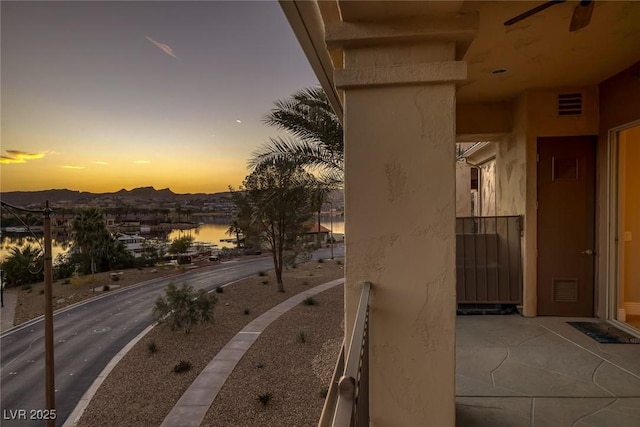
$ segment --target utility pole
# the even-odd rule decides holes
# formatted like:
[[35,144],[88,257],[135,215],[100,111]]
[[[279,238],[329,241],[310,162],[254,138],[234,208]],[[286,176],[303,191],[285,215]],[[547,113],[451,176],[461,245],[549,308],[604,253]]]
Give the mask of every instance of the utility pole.
[[[48,200],[46,201],[44,210],[31,210],[17,207],[0,201],[0,205],[15,210],[30,213],[43,214],[44,218],[44,264],[45,294],[45,312],[44,316],[45,342],[45,384],[46,408],[50,416],[47,421],[47,427],[55,427],[55,416],[52,415],[56,413],[55,400],[55,380],[54,357],[53,307],[52,302],[53,295],[52,288],[53,281],[52,268],[52,249],[51,226],[51,211]],[[13,212],[11,213],[19,219]]]
[[[53,296],[52,285],[53,281],[52,274],[52,250],[51,227],[51,211],[47,200],[44,211],[44,267],[45,289],[45,359],[46,410],[47,408],[50,414],[55,414],[55,381],[54,358],[54,342],[53,313],[52,300]],[[55,420],[50,418],[47,422],[47,427],[55,427]]]

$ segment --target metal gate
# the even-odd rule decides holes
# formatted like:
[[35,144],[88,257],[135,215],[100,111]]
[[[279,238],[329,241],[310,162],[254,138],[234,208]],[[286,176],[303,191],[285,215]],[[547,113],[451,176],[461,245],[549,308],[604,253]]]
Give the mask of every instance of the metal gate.
[[456,287],[458,304],[522,304],[522,267],[521,250],[522,216],[493,216],[491,217],[470,217],[456,218]]

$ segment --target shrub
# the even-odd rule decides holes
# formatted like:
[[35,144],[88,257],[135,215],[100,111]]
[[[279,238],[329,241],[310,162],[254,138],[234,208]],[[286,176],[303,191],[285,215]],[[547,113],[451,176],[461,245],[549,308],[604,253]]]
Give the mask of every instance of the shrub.
[[244,311],[244,315],[248,315],[250,314],[250,310],[249,308],[245,308]]
[[44,288],[43,290],[42,288],[39,292],[40,295],[43,295],[45,292]]
[[164,297],[159,297],[156,301],[151,314],[158,323],[167,322],[172,330],[182,329],[187,335],[192,328],[201,322],[209,322],[213,320],[213,311],[214,307],[217,302],[217,297],[213,294],[209,294],[205,291],[201,289],[196,291],[190,285],[184,284],[179,288],[174,283],[170,283],[167,287],[166,292]]
[[343,260],[337,259],[336,262],[337,265],[342,265],[343,262],[341,261]]
[[266,393],[260,394],[258,395],[256,400],[265,406],[269,403],[273,396],[272,393],[268,392]]
[[266,285],[270,282],[268,280],[264,280],[261,282],[263,285]]
[[116,274],[112,274],[114,275],[111,275],[111,280],[115,282],[120,280],[120,276]]
[[258,276],[262,277],[267,276],[267,273],[263,271],[260,271],[258,274]]
[[302,284],[302,285],[307,286],[309,285],[309,282],[308,281],[304,281]]
[[317,302],[313,297],[309,296],[303,300],[303,304],[306,305],[310,306],[317,305]]
[[26,291],[30,291],[32,290],[32,286],[29,284],[25,284],[27,285],[23,285],[22,284],[21,289]]
[[104,285],[103,287],[103,291],[105,291],[105,292],[110,290],[110,286],[108,285]]
[[222,293],[224,292],[224,288],[222,286],[218,286],[215,288],[215,292],[218,293]]
[[157,350],[157,345],[154,340],[147,343],[147,345],[148,351],[152,354],[156,353],[158,349]]
[[68,254],[58,254],[55,259],[52,266],[54,279],[62,279],[71,277],[75,271],[76,267],[76,263],[72,255]]
[[179,363],[174,366],[173,371],[175,373],[180,373],[187,372],[192,369],[192,365],[191,363],[187,361],[181,360]]
[[307,337],[305,332],[303,331],[299,331],[297,335],[297,340],[301,343],[305,343]]
[[319,263],[324,263],[324,259],[320,258],[316,261]]
[[256,366],[257,368],[262,369],[264,366],[265,365],[261,362],[258,362]]

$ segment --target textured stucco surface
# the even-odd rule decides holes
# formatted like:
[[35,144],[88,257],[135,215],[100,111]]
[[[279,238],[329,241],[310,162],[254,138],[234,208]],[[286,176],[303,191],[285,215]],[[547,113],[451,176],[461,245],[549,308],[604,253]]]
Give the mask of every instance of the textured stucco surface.
[[471,198],[470,179],[471,181],[470,167],[463,161],[456,161],[456,217],[466,217],[471,216],[472,209],[471,204]]
[[[455,243],[454,84],[373,88],[350,90],[345,93],[346,231],[346,333],[350,336],[361,286],[364,281],[372,281],[370,363],[372,425],[417,425],[426,420],[438,420],[438,425],[453,425],[454,406],[455,286]],[[439,384],[436,389],[427,384]]]
[[480,175],[480,216],[496,216],[496,160],[493,159],[479,165]]

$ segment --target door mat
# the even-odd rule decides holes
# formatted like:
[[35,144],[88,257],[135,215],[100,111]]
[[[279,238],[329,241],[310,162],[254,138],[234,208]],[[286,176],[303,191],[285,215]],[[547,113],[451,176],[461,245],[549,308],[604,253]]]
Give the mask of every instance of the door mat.
[[640,339],[605,323],[587,322],[567,322],[567,323],[585,334],[600,343],[610,343],[633,344],[640,344]]

